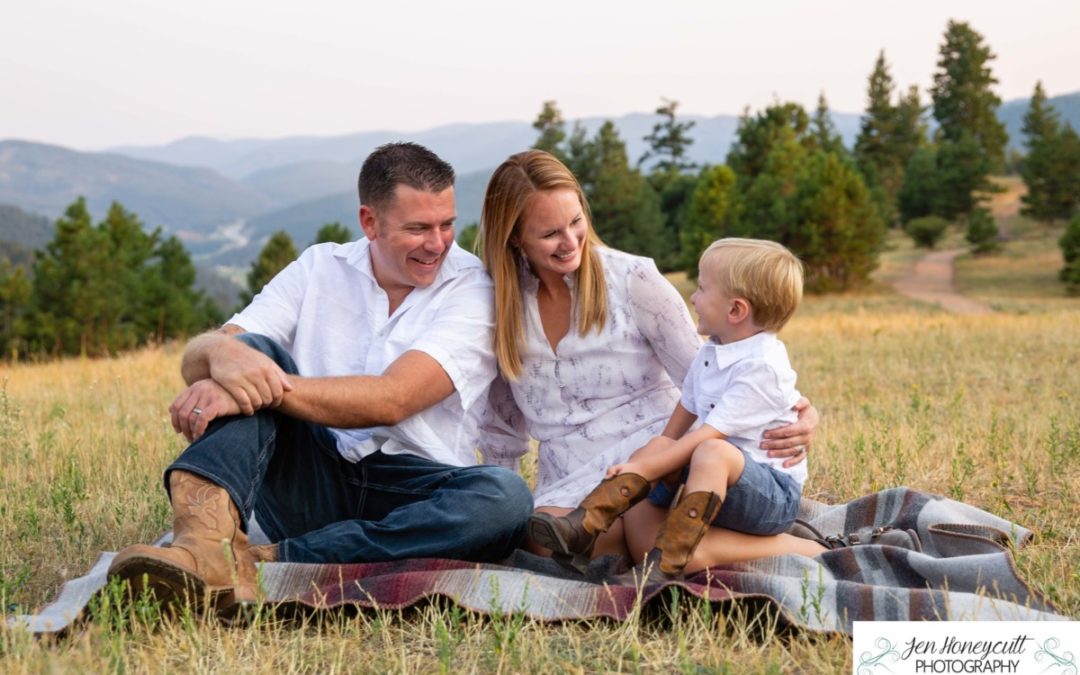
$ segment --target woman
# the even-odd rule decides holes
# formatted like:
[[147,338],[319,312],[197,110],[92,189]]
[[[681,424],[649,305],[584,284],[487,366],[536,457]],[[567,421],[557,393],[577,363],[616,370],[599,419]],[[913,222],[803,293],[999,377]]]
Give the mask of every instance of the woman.
[[[527,436],[538,439],[539,470],[535,492],[537,511],[565,515],[603,478],[607,467],[620,462],[660,434],[679,396],[679,387],[701,344],[684,301],[651,260],[604,247],[591,226],[586,198],[573,174],[556,158],[545,151],[533,150],[511,156],[493,174],[486,192],[481,219],[481,256],[495,283],[496,313],[495,349],[504,382],[492,388],[493,417],[480,448],[488,461],[510,466],[527,451]],[[791,536],[757,537],[713,529],[701,547],[736,546],[733,561],[793,551],[800,546]],[[627,513],[630,553],[638,561],[650,547],[664,514],[660,508],[643,502]],[[805,403],[799,424],[779,430],[771,447],[788,449],[786,455],[802,458],[817,416]],[[597,543],[592,554],[627,552],[618,521]]]

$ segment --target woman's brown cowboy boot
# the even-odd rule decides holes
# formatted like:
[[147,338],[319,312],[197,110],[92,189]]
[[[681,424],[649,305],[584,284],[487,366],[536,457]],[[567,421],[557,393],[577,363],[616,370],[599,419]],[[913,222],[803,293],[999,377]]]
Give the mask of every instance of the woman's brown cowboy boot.
[[256,561],[266,558],[259,549],[252,550],[241,527],[238,510],[225,489],[202,477],[182,470],[174,470],[170,475],[170,495],[174,514],[172,543],[166,547],[135,545],[123,549],[112,562],[107,575],[127,580],[136,595],[146,590],[165,603],[180,601],[188,592],[196,604],[207,598],[213,607],[233,601],[251,601],[255,599]]
[[533,542],[552,551],[552,558],[569,570],[584,574],[589,562],[594,544],[599,534],[607,531],[619,516],[648,495],[650,487],[649,481],[638,474],[624,473],[603,481],[586,497],[577,508],[565,516],[555,516],[542,512],[534,513],[529,519],[528,532]]
[[723,501],[715,492],[700,491],[686,495],[673,507],[659,533],[654,547],[632,572],[632,580],[636,583],[658,583],[682,578],[684,569],[700,541],[720,511]]

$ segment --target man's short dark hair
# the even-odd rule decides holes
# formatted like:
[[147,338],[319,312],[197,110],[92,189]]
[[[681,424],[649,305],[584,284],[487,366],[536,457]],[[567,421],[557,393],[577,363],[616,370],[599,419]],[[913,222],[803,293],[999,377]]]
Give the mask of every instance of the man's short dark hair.
[[402,184],[418,190],[437,193],[453,186],[455,175],[450,165],[424,146],[410,142],[387,143],[375,149],[363,163],[358,180],[358,191],[361,204],[377,209],[385,206],[393,199],[396,186]]

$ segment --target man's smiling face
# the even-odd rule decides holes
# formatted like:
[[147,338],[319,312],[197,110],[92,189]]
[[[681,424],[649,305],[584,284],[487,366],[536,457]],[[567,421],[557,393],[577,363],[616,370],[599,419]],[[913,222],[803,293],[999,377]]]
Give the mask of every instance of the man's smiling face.
[[454,222],[456,215],[453,187],[449,187],[438,193],[415,189],[403,184],[396,185],[393,200],[377,209],[365,205],[360,208],[361,227],[371,243],[372,268],[378,283],[389,295],[406,294],[413,288],[429,286],[433,281],[454,240]]

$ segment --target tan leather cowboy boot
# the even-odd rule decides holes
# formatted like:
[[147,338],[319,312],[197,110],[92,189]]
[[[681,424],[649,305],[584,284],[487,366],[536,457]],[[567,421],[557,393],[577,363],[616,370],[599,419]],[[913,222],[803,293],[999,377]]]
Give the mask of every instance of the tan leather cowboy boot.
[[174,515],[172,543],[166,547],[135,545],[123,549],[112,562],[107,575],[127,580],[135,594],[148,591],[165,603],[181,600],[189,592],[196,603],[208,597],[212,606],[226,601],[251,601],[255,599],[256,561],[276,556],[276,546],[260,547],[253,550],[240,526],[239,512],[225,489],[206,479],[182,470],[174,470],[170,475],[170,492]]
[[657,583],[682,578],[684,569],[700,541],[720,511],[723,501],[715,492],[698,491],[684,496],[670,512],[656,539],[655,546],[632,572],[634,583]]
[[648,495],[650,486],[649,481],[638,474],[624,473],[603,481],[587,496],[576,509],[565,516],[554,516],[543,512],[534,513],[529,519],[528,532],[533,542],[552,551],[552,558],[568,569],[583,574],[587,568],[595,542],[599,534],[607,531],[619,516]]

